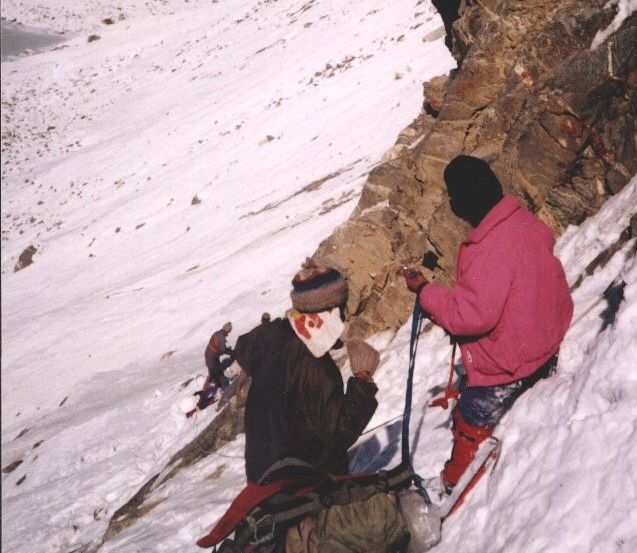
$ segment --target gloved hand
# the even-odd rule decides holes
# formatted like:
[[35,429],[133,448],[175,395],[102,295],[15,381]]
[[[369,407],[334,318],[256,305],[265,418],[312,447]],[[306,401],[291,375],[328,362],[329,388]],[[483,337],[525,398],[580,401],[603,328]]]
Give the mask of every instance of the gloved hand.
[[357,340],[351,340],[347,342],[347,350],[351,365],[352,371],[356,377],[367,382],[371,382],[374,373],[378,366],[380,358],[380,353],[371,346],[363,341]]
[[418,295],[419,295],[424,287],[428,282],[424,276],[419,270],[412,268],[405,268],[403,271],[403,275],[405,279],[406,284],[409,290]]

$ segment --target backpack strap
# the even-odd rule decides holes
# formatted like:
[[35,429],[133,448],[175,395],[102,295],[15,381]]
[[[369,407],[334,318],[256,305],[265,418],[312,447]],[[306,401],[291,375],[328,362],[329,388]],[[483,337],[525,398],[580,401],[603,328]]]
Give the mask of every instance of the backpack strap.
[[334,505],[346,505],[354,502],[366,500],[378,493],[386,493],[409,487],[413,480],[413,472],[410,467],[402,464],[392,470],[369,474],[333,476],[313,486],[306,487],[292,493],[283,490],[265,501],[245,518],[244,524],[239,525],[235,534],[234,543],[241,548],[248,543],[256,544],[267,542],[273,538],[278,528],[284,528],[307,516],[315,514]]
[[[249,482],[234,500],[221,518],[208,534],[197,541],[197,545],[204,548],[212,547],[224,540],[243,520],[247,520],[259,505],[278,494],[287,488],[288,493],[293,493],[303,486],[314,485],[321,479],[327,478],[311,465],[299,459],[293,458],[285,458],[276,462],[268,468],[257,483]],[[268,521],[254,519],[253,524],[263,526]]]
[[234,500],[226,512],[209,533],[197,541],[197,545],[203,548],[213,547],[227,537],[250,512],[263,501],[277,493],[285,487],[287,483],[284,479],[265,486],[261,486],[255,483],[249,482],[241,492]]
[[[249,482],[232,503],[226,512],[211,531],[197,541],[197,545],[203,548],[215,546],[235,531],[234,544],[241,547],[248,543],[256,544],[270,541],[278,528],[285,527],[309,515],[317,513],[332,505],[344,505],[357,501],[362,501],[378,493],[385,493],[409,487],[413,479],[413,473],[410,467],[402,464],[392,470],[369,474],[344,475],[331,477],[322,474],[310,465],[297,459],[284,459],[271,466],[257,483]],[[305,476],[290,477],[270,482],[268,481],[282,471],[290,473],[295,470],[306,472]],[[311,469],[313,480],[307,476]]]
[[328,477],[312,465],[300,459],[292,457],[286,457],[274,463],[266,470],[258,481],[258,485],[266,485],[275,481],[283,479],[306,479],[318,481],[326,479]]

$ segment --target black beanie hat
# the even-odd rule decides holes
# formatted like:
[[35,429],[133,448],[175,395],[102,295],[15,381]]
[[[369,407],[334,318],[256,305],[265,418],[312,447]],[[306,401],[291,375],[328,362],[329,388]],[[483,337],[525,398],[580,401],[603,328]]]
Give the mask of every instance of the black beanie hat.
[[451,209],[455,215],[470,223],[473,227],[477,227],[484,217],[503,197],[502,188],[497,177],[485,161],[472,156],[460,155],[453,159],[447,166],[444,172],[444,177],[450,201]]

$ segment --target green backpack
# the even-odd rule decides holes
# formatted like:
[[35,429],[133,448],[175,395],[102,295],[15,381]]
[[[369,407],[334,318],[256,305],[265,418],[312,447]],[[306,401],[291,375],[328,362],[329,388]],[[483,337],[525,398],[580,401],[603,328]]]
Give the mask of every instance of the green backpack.
[[377,493],[367,499],[343,505],[334,505],[305,520],[300,524],[288,530],[285,549],[286,553],[404,553],[407,549],[410,537],[405,523],[396,505],[396,499],[393,494]]

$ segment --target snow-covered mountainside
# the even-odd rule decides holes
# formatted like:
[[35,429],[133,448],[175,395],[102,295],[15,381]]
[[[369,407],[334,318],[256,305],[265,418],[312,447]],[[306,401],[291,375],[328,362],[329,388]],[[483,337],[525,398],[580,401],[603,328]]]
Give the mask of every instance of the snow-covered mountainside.
[[[211,407],[190,421],[183,416],[204,376],[203,351],[211,332],[230,319],[235,327],[229,342],[258,323],[262,310],[278,316],[289,306],[289,281],[303,259],[352,212],[367,174],[421,107],[423,80],[450,70],[454,62],[444,46],[440,20],[428,1],[194,1],[61,3],[51,0],[6,0],[1,16],[20,23],[76,33],[74,38],[47,51],[2,64],[2,550],[9,552],[72,553],[100,539],[112,514],[217,414]],[[637,351],[637,273],[634,237],[588,276],[590,261],[617,241],[637,209],[636,178],[597,215],[563,236],[557,245],[571,284],[586,275],[574,292],[576,315],[560,356],[559,374],[525,394],[498,429],[504,452],[491,478],[475,490],[465,508],[446,522],[439,552],[633,551],[637,546],[637,439],[633,416],[637,405],[637,377],[631,367]],[[103,552],[195,551],[194,541],[211,526],[244,483],[242,437],[176,476],[159,489],[144,516],[101,546]],[[394,336],[380,333],[369,340],[383,352],[378,376],[380,408],[352,453],[352,466],[359,471],[394,465],[399,455],[399,434],[409,329],[405,326]],[[425,410],[431,388],[444,382],[450,349],[443,333],[435,328],[420,339],[411,434],[417,471],[434,475],[447,457],[451,441],[447,411]],[[37,249],[32,264],[14,273],[19,255],[32,244]],[[605,289],[617,278],[627,284],[604,296]]]

